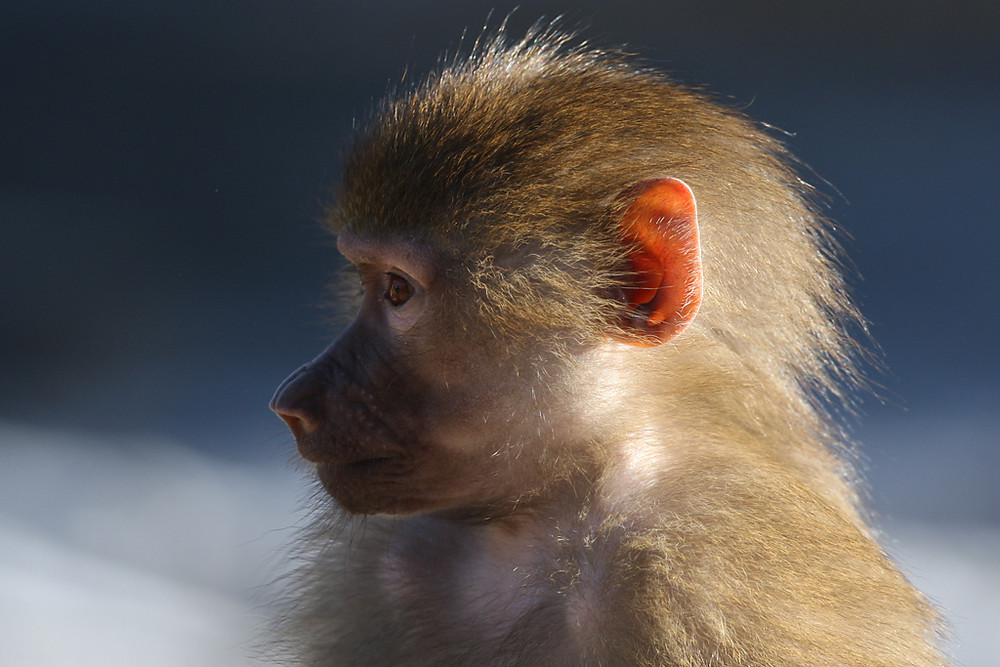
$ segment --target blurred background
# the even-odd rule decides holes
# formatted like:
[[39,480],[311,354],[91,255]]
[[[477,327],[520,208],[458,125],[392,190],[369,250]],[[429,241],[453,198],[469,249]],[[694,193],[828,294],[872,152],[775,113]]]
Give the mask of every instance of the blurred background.
[[1000,333],[997,193],[1000,165],[1000,6],[994,2],[675,1],[625,2],[328,2],[98,0],[74,3],[8,0],[0,6],[0,663],[20,664],[246,665],[268,607],[267,582],[284,568],[280,548],[292,538],[305,485],[292,464],[293,442],[265,405],[279,381],[336,335],[321,304],[338,259],[317,220],[338,174],[339,153],[354,123],[403,75],[423,72],[519,6],[507,23],[516,36],[538,19],[562,15],[595,45],[624,45],[685,82],[701,85],[782,132],[828,198],[856,274],[850,279],[889,370],[872,374],[879,396],[864,399],[855,428],[886,545],[954,623],[956,656],[967,666],[995,665],[1000,654]]

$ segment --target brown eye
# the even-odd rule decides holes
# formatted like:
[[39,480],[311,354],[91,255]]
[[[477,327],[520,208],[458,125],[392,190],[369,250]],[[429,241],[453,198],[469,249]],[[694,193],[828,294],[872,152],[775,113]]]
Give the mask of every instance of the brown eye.
[[389,279],[388,286],[385,295],[386,300],[394,307],[398,307],[404,304],[410,299],[414,292],[413,288],[407,280],[395,274],[387,274]]

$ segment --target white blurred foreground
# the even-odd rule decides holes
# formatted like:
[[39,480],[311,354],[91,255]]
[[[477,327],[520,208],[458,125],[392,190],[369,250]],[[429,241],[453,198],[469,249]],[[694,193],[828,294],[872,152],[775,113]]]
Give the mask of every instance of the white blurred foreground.
[[101,441],[82,435],[24,429],[0,424],[0,665],[207,666],[247,665],[258,651],[258,643],[268,619],[268,585],[281,571],[282,547],[293,537],[300,480],[281,457],[253,465],[213,460],[175,443],[152,440]]
[[[292,538],[300,481],[281,459],[253,465],[216,461],[174,443],[155,441],[104,442],[84,436],[0,425],[0,665],[214,666],[250,664],[268,615],[268,582],[281,572],[281,547]],[[940,525],[910,522],[891,526],[890,550],[899,557],[914,581],[946,610],[957,632],[956,656],[965,667],[1000,665],[1000,531],[975,525]]]

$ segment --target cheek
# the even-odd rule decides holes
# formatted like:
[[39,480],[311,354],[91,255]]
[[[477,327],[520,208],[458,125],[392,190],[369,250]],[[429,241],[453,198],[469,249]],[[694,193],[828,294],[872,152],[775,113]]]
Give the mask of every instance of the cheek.
[[[418,381],[423,395],[419,404],[406,403],[417,412],[406,419],[416,426],[405,430],[405,439],[399,437],[404,431],[385,424],[366,423],[360,430],[367,449],[385,457],[349,465],[318,466],[319,477],[325,488],[344,508],[353,513],[414,513],[502,503],[526,490],[537,475],[536,450],[525,446],[536,439],[540,428],[513,409],[516,401],[453,384],[446,388]],[[399,404],[391,411],[386,405],[370,412],[399,415]]]
[[298,442],[303,455],[317,465],[317,474],[325,490],[346,510],[353,513],[408,513],[448,508],[491,495],[504,465],[495,454],[500,445],[491,441],[489,424],[483,420],[481,406],[484,399],[473,382],[459,381],[455,374],[442,379],[417,373],[394,357],[391,361],[372,355],[362,360],[358,355],[351,355],[353,369],[332,357],[326,368],[319,370],[327,378],[322,428]]
[[464,505],[501,502],[522,492],[536,478],[542,451],[554,451],[556,425],[567,410],[553,410],[550,392],[544,390],[546,379],[538,366],[530,367],[497,355],[471,356],[469,346],[442,346],[438,340],[432,350],[413,343],[401,353],[369,336],[356,335],[350,345],[338,346],[316,367],[325,380],[323,427],[298,443],[305,457],[317,464],[317,473],[325,489],[345,509],[354,513],[407,513],[454,508]]

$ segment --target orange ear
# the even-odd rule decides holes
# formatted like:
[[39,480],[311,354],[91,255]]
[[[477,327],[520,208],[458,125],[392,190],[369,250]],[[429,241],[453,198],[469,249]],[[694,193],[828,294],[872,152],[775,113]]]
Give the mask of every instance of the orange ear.
[[624,196],[635,198],[620,222],[620,233],[623,241],[630,246],[629,260],[635,277],[633,284],[625,286],[625,295],[634,315],[625,322],[625,330],[639,335],[626,337],[624,342],[646,346],[658,345],[671,339],[682,331],[693,319],[700,305],[702,296],[702,274],[695,198],[691,190],[683,181],[671,177],[644,181],[627,191]]

